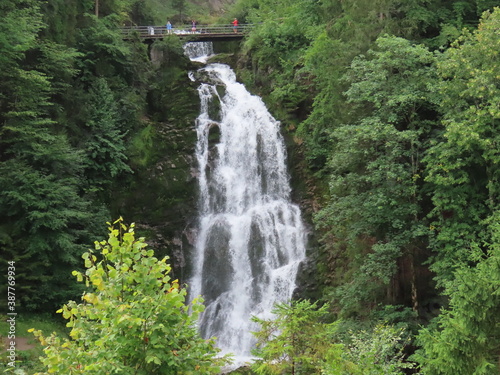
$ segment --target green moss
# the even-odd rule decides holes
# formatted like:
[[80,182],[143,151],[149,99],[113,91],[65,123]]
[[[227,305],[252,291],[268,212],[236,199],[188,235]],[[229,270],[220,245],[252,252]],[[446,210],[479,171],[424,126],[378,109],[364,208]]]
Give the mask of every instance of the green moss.
[[147,167],[150,163],[156,159],[157,155],[156,149],[154,147],[154,138],[156,133],[154,128],[152,124],[148,124],[142,129],[133,136],[131,140],[129,145],[129,149],[128,153],[130,158],[131,164],[138,167]]
[[160,122],[159,124],[149,124],[131,140],[131,157],[134,174],[130,176],[117,187],[121,202],[117,214],[122,214],[133,217],[135,221],[141,221],[157,224],[168,221],[169,217],[184,217],[178,212],[186,212],[186,205],[192,209],[196,186],[195,180],[192,175],[194,149],[196,141],[194,126],[182,128]]

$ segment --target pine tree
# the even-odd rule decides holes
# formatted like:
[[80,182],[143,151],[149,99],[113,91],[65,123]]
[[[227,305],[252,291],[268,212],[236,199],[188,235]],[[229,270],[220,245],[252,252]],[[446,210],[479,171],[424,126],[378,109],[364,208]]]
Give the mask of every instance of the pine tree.
[[[33,309],[59,302],[76,292],[68,281],[67,266],[74,264],[83,250],[82,244],[87,242],[87,229],[83,228],[92,211],[87,203],[80,195],[80,176],[82,169],[81,155],[70,146],[61,127],[50,118],[51,98],[55,92],[50,77],[42,71],[50,65],[53,71],[57,63],[41,53],[38,59],[33,56],[42,49],[36,35],[43,25],[37,2],[23,1],[11,7],[7,7],[10,3],[4,2],[5,22],[2,22],[0,64],[0,118],[1,124],[0,173],[0,238],[10,259],[2,257],[4,261],[13,260],[18,262],[16,267],[19,277],[19,307]],[[60,65],[60,72],[66,71],[67,63]],[[41,63],[41,70],[34,69],[37,61]],[[54,287],[54,285],[69,285],[63,289]],[[27,25],[20,29],[18,25]]]
[[126,163],[127,158],[125,154],[124,136],[119,127],[118,109],[115,99],[104,78],[98,78],[93,84],[89,92],[87,110],[88,112],[86,126],[86,139],[82,146],[85,155],[84,164],[84,172],[89,186],[93,189],[104,189],[110,185],[114,178],[124,172],[131,172],[130,167]]

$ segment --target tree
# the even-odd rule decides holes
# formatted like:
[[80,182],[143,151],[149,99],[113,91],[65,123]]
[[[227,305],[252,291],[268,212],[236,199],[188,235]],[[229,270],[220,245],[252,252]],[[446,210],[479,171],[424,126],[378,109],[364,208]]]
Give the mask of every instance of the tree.
[[467,266],[460,267],[454,274],[454,281],[449,283],[446,293],[450,298],[449,305],[430,325],[419,332],[417,343],[421,345],[421,349],[417,353],[414,358],[428,375],[497,375],[500,371],[499,343],[500,339],[500,318],[498,313],[500,306],[500,216],[498,212],[491,224],[494,239],[494,243],[489,250],[486,257],[473,267]]
[[177,10],[179,13],[179,19],[182,24],[183,20],[183,13],[186,7],[186,0],[172,0],[172,4],[173,8]]
[[500,179],[500,154],[498,150],[500,139],[498,128],[500,121],[500,88],[498,81],[500,41],[497,34],[498,22],[500,22],[500,11],[498,7],[493,13],[485,13],[478,30],[472,33],[467,31],[440,57],[438,67],[441,83],[439,88],[444,129],[441,137],[437,138],[425,157],[428,173],[427,181],[432,184],[432,200],[434,208],[431,214],[433,235],[431,244],[435,254],[431,267],[436,274],[440,285],[444,286],[447,281],[453,280],[454,271],[464,265],[469,265],[484,257],[491,234],[487,223],[491,216],[499,209]]
[[408,342],[406,333],[401,329],[380,324],[369,330],[356,332],[340,333],[341,321],[326,323],[329,304],[317,309],[317,304],[306,300],[277,304],[273,311],[274,319],[253,318],[260,326],[260,330],[254,333],[258,341],[254,353],[258,358],[250,365],[258,375],[307,375],[311,374],[334,375],[403,375],[405,369],[415,369],[415,364],[406,360],[403,350]]
[[410,370],[412,374],[419,375],[415,371],[416,363],[408,361],[404,352],[406,346],[409,342],[408,335],[403,329],[399,329],[395,327],[382,324],[377,324],[373,329],[356,332],[350,332],[349,336],[345,339],[343,350],[339,352],[331,351],[326,358],[322,375],[402,375],[408,372],[405,370]]
[[425,173],[422,158],[428,145],[437,111],[436,96],[432,89],[437,83],[433,54],[422,45],[415,45],[404,39],[391,36],[379,37],[373,49],[366,54],[355,58],[343,78],[349,87],[345,93],[351,114],[351,122],[332,129],[330,133],[331,150],[327,166],[329,171],[329,201],[318,213],[315,218],[318,228],[325,229],[330,237],[337,239],[332,243],[325,241],[326,250],[340,258],[350,253],[347,276],[353,278],[334,291],[344,315],[360,313],[362,309],[381,302],[411,304],[416,311],[418,300],[415,275],[411,270],[409,293],[404,296],[398,296],[397,288],[390,291],[391,281],[397,270],[399,260],[406,258],[412,271],[414,263],[413,256],[426,247],[427,226],[425,221],[424,188],[423,177]]
[[[74,56],[73,52],[60,45],[48,45],[37,39],[37,34],[43,26],[38,1],[21,1],[16,4],[7,1],[2,3],[2,13],[5,17],[0,26],[0,184],[0,242],[6,255],[2,260],[19,261],[17,267],[20,290],[19,308],[39,309],[43,306],[62,303],[75,293],[73,285],[68,282],[68,274],[63,270],[73,266],[84,249],[82,245],[87,239],[89,227],[87,220],[94,211],[79,194],[82,166],[80,153],[70,146],[62,125],[51,119],[52,99],[61,87],[61,80],[52,78],[50,72],[58,72],[63,76],[71,76],[74,72],[71,66]],[[54,285],[69,285],[66,289]]]
[[339,344],[332,344],[332,340],[334,325],[320,322],[328,312],[328,305],[324,305],[318,309],[316,304],[305,300],[288,303],[276,304],[272,312],[276,315],[274,319],[262,319],[254,316],[252,320],[260,325],[260,330],[253,333],[258,340],[253,354],[259,358],[252,365],[252,369],[258,374],[290,374],[294,375],[303,374],[321,374],[321,363],[332,345],[334,346]]
[[243,54],[251,58],[252,71],[251,84],[265,90],[262,95],[267,95],[272,106],[282,113],[282,117],[292,112],[298,118],[305,116],[309,109],[307,101],[310,83],[299,71],[303,64],[303,55],[304,51],[318,31],[317,26],[318,18],[317,7],[314,2],[300,0],[296,1],[282,0],[272,3],[266,1],[258,0],[256,6],[249,15],[249,20],[256,26],[245,42]]
[[127,159],[125,155],[124,134],[120,131],[118,121],[118,109],[113,94],[104,78],[98,78],[93,84],[89,92],[88,111],[88,120],[86,124],[87,132],[87,138],[83,147],[86,156],[84,164],[85,166],[85,174],[88,182],[91,187],[104,189],[112,182],[114,178],[124,172],[131,172],[130,167],[126,163]]
[[444,133],[429,151],[426,160],[429,172],[428,180],[434,186],[432,199],[435,207],[432,213],[432,227],[434,234],[431,244],[435,252],[431,266],[444,293],[449,299],[449,304],[433,322],[419,333],[418,340],[422,348],[416,357],[427,375],[483,375],[498,374],[500,370],[499,360],[500,324],[498,313],[500,306],[500,259],[499,212],[500,172],[498,168],[500,161],[498,127],[500,123],[500,87],[498,83],[500,41],[498,37],[498,25],[500,21],[500,7],[491,13],[485,13],[478,29],[474,32],[465,32],[440,59],[439,70],[442,80],[440,88],[444,118]]
[[143,237],[136,240],[133,223],[129,228],[119,219],[109,227],[109,239],[95,243],[95,250],[83,254],[86,272],[73,272],[79,282],[84,281],[89,289],[83,294],[81,304],[71,300],[58,311],[68,321],[67,326],[71,328],[70,339],[63,339],[54,334],[46,338],[40,331],[33,331],[44,346],[45,357],[40,359],[48,370],[38,375],[54,373],[67,374],[176,374],[203,374],[218,373],[219,367],[226,359],[216,359],[217,350],[213,339],[205,340],[199,336],[196,325],[197,316],[203,310],[202,299],[197,299],[190,305],[185,305],[186,290],[181,288],[177,280],[172,280],[168,274],[171,270],[166,258],[159,260],[153,256],[153,250],[148,249]]

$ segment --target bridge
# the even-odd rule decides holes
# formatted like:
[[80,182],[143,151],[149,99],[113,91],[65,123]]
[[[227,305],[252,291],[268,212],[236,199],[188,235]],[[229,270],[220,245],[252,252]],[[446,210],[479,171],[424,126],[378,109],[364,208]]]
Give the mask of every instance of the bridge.
[[196,31],[191,31],[191,25],[182,25],[178,27],[172,27],[171,33],[168,33],[166,26],[129,26],[121,28],[123,39],[134,39],[138,37],[146,41],[151,42],[155,40],[160,40],[166,37],[177,37],[191,41],[205,41],[226,40],[241,39],[253,28],[253,24],[239,24],[235,33],[233,26],[225,24],[226,25],[196,25]]

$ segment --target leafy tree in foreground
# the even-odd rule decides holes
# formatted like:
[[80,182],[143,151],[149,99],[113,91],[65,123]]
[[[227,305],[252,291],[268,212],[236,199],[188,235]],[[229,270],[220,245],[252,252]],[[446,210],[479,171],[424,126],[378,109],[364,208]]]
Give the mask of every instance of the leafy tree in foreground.
[[499,355],[500,341],[500,318],[498,312],[500,308],[500,229],[498,213],[495,221],[492,226],[495,244],[491,247],[487,258],[483,260],[475,267],[465,266],[455,272],[455,281],[449,285],[447,293],[450,297],[449,307],[426,328],[420,332],[418,340],[422,347],[415,357],[428,375],[496,375],[500,373],[500,359]]
[[143,238],[136,239],[133,224],[128,229],[119,218],[115,223],[119,227],[110,226],[108,240],[96,242],[95,247],[98,252],[90,251],[84,254],[86,273],[73,272],[79,281],[85,281],[90,290],[82,295],[82,304],[71,301],[58,311],[68,321],[67,326],[71,328],[70,339],[62,339],[54,334],[45,338],[40,330],[34,333],[45,347],[45,356],[41,360],[48,370],[38,375],[53,373],[62,374],[203,374],[218,373],[219,367],[225,360],[215,358],[217,351],[212,340],[205,340],[200,337],[195,326],[198,314],[204,309],[200,300],[196,300],[189,306],[185,305],[186,290],[180,288],[177,280],[172,281],[169,275],[171,268],[166,262],[167,258],[159,260],[153,256],[153,250],[148,250]]
[[407,361],[404,351],[405,347],[408,343],[408,334],[401,328],[379,324],[371,330],[350,333],[341,352],[330,351],[323,366],[323,370],[322,375],[399,375],[406,374],[409,369],[412,374],[419,375],[415,372],[416,363]]
[[453,280],[455,270],[463,265],[473,264],[486,253],[484,245],[490,242],[490,232],[487,222],[499,208],[500,185],[499,152],[500,134],[498,130],[500,123],[500,96],[499,73],[500,69],[498,27],[500,20],[500,7],[491,13],[485,13],[478,30],[473,33],[467,32],[448,49],[439,60],[438,69],[441,79],[440,89],[442,111],[445,115],[443,121],[445,128],[443,137],[430,148],[425,158],[428,172],[427,180],[434,185],[432,199],[435,208],[432,213],[433,240],[431,244],[436,254],[433,260],[432,269],[436,274],[439,285],[445,285],[447,281]]
[[308,375],[314,374],[331,375],[404,375],[404,369],[414,369],[415,363],[405,361],[403,350],[406,343],[404,331],[390,326],[380,325],[369,331],[351,332],[345,337],[341,338],[341,334],[337,328],[340,322],[326,323],[325,320],[329,306],[325,305],[318,309],[316,303],[312,304],[306,300],[293,302],[289,304],[277,304],[273,312],[276,318],[267,320],[254,317],[254,321],[260,324],[260,331],[254,333],[258,341],[254,353],[258,358],[252,365],[252,369],[259,375],[303,374]]
[[422,348],[416,357],[428,375],[496,375],[500,373],[500,268],[499,203],[500,156],[499,152],[500,98],[498,51],[500,47],[498,32],[500,21],[500,8],[492,12],[485,13],[477,31],[467,32],[444,53],[438,68],[442,78],[441,88],[445,130],[441,143],[436,142],[426,157],[430,171],[428,179],[434,185],[433,200],[434,206],[432,227],[435,234],[431,244],[435,252],[432,268],[440,285],[444,287],[444,294],[450,297],[449,305],[428,327],[420,332],[418,340]]
[[[437,83],[433,55],[427,48],[393,36],[383,36],[378,38],[372,50],[354,59],[343,79],[350,85],[345,95],[352,111],[353,121],[332,130],[330,140],[332,148],[327,165],[330,171],[329,191],[330,195],[328,202],[316,215],[317,228],[328,230],[328,235],[337,241],[324,241],[325,250],[341,259],[348,254],[348,271],[334,292],[343,316],[360,314],[380,302],[411,304],[416,312],[418,305],[417,277],[414,268],[419,265],[414,259],[426,248],[427,227],[425,217],[425,185],[421,179],[425,174],[422,159],[435,125],[431,119],[436,115],[436,96],[432,89]],[[392,282],[397,274],[398,268],[405,259],[410,266],[410,285],[401,287]],[[413,291],[403,295],[405,289]]]
[[328,305],[324,305],[318,310],[316,305],[306,300],[297,302],[277,304],[272,312],[277,318],[268,320],[255,317],[251,320],[261,325],[260,331],[254,333],[257,343],[254,353],[259,359],[252,364],[252,369],[258,374],[320,374],[321,363],[331,345],[335,349],[339,345],[331,343],[334,329],[334,325],[321,323],[321,319],[328,313]]

